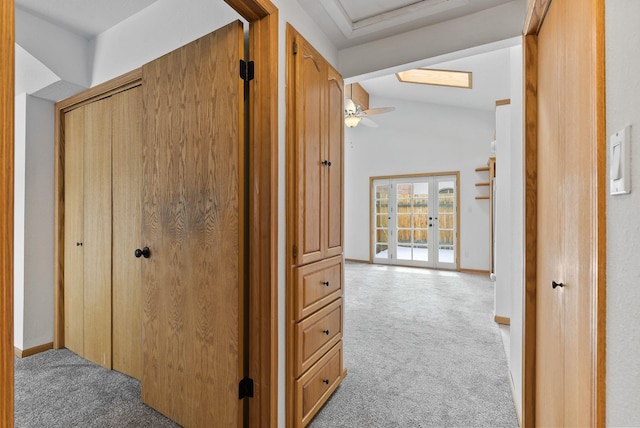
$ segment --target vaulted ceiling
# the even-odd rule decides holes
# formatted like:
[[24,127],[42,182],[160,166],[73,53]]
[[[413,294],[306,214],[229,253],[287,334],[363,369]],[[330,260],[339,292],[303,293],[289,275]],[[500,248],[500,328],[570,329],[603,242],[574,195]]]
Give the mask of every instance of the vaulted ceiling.
[[447,21],[510,2],[512,0],[298,0],[304,9],[312,16],[335,45],[340,49],[402,33],[422,27]]
[[[514,0],[296,0],[306,10],[333,44],[340,50],[402,34],[428,26],[432,26],[509,3]],[[474,86],[471,90],[404,84],[400,84],[393,74],[358,79],[374,97],[395,98],[418,102],[465,106],[470,108],[491,109],[495,100],[508,92],[508,48],[497,48],[482,52],[470,52],[433,62],[433,57],[426,65],[435,68],[457,69],[474,72]],[[25,13],[53,24],[76,35],[87,42],[101,33],[158,1],[149,0],[16,0],[17,12]],[[47,82],[59,76],[58,90],[49,91],[49,96],[41,92],[35,94],[50,99],[59,98],[64,91],[77,89],[63,85],[66,79],[55,68],[39,63],[29,50],[19,50],[16,59],[18,67],[25,71],[24,78],[18,79],[16,91],[29,92],[35,82]],[[413,49],[417,46],[401,45],[395,49]],[[425,43],[443,43],[443,40],[425,40]],[[467,32],[480,30],[475,28],[465,28]],[[524,5],[527,0],[515,0]]]

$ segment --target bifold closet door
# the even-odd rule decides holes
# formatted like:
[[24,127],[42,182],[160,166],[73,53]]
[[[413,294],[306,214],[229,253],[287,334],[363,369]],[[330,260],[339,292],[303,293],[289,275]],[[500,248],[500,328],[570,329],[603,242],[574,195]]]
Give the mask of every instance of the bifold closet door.
[[139,245],[141,237],[142,206],[142,91],[139,86],[112,96],[113,115],[112,120],[112,149],[113,165],[112,172],[113,200],[113,243],[112,262],[113,266],[112,283],[112,327],[113,369],[138,379],[142,378],[142,316],[141,283],[141,260],[134,257],[134,251]]
[[84,355],[84,265],[83,241],[84,215],[84,115],[85,107],[81,107],[65,113],[65,169],[64,173],[65,187],[65,207],[64,226],[65,230],[64,251],[64,327],[65,347],[79,355]]
[[140,379],[142,362],[141,287],[140,263],[133,255],[141,234],[142,111],[141,90],[137,87],[82,106],[65,113],[65,203],[64,292],[65,346],[79,355],[106,368],[117,370]]
[[111,369],[111,131],[111,111],[108,101],[98,101],[75,109],[65,114],[65,244],[64,248],[65,274],[64,306],[65,310],[65,347],[89,360]]
[[111,197],[112,193],[111,180],[112,176],[111,147],[112,98],[107,98],[84,106],[85,112],[84,177],[83,207],[84,215],[83,239],[81,248],[84,254],[83,271],[84,294],[83,298],[84,334],[84,358],[111,369],[111,293],[112,215]]
[[143,231],[140,246],[150,247],[150,258],[141,260],[143,284],[143,357],[142,400],[185,427],[225,427],[242,426],[242,408],[238,393],[243,373],[243,289],[244,253],[243,168],[244,84],[238,73],[244,45],[242,24],[237,21],[143,66],[144,141],[143,146]]

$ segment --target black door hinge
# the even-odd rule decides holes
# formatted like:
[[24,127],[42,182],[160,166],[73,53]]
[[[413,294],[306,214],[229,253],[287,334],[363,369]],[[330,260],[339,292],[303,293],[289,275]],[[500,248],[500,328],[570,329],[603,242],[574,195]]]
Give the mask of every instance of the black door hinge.
[[248,61],[240,60],[240,78],[246,81],[250,81],[254,79],[254,62],[252,61]]
[[240,381],[239,386],[239,399],[241,400],[245,398],[254,398],[254,381],[250,378],[246,377]]
[[293,54],[293,55],[297,55],[298,51],[298,46],[296,42],[294,42],[293,45],[293,50],[292,48]]
[[295,244],[292,249],[292,254],[293,258],[297,258],[298,256],[298,248]]

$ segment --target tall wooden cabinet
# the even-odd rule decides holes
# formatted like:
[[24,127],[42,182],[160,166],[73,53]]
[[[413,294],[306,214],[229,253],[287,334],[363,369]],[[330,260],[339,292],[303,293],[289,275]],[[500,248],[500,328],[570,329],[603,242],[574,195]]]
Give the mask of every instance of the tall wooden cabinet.
[[64,113],[65,149],[64,282],[65,286],[64,303],[65,346],[77,354],[106,368],[112,368],[137,378],[141,377],[140,265],[131,255],[139,242],[141,218],[141,153],[142,109],[140,88],[136,87],[74,108]]
[[289,49],[287,60],[287,161],[288,168],[287,209],[287,249],[288,253],[287,294],[287,427],[305,427],[339,385],[346,374],[342,359],[343,303],[343,257],[342,253],[343,231],[343,109],[344,85],[341,77],[314,48],[289,25],[287,29],[287,42]]

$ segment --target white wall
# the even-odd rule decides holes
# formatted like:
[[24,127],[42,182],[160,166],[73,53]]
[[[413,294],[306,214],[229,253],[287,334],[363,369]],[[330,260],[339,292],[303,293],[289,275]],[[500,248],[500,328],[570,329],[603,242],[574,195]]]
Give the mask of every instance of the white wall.
[[24,243],[25,221],[25,191],[26,163],[26,94],[22,93],[15,97],[15,119],[14,123],[15,133],[14,172],[14,346],[20,349],[24,349],[23,343],[24,295]]
[[640,19],[640,3],[636,0],[605,0],[605,7],[607,148],[609,143],[608,137],[628,124],[632,126],[631,162],[631,195],[609,196],[607,180],[607,261],[606,298],[607,302],[606,329],[606,410],[607,426],[640,426],[640,407],[637,402],[640,389],[640,292],[640,222],[637,217],[640,210],[640,104],[640,58],[637,54],[640,43],[640,27],[636,24]]
[[448,107],[380,98],[371,95],[370,106],[395,106],[396,111],[372,118],[380,125],[378,129],[360,125],[355,128],[345,128],[345,258],[369,261],[369,194],[369,180],[371,176],[460,171],[460,268],[489,270],[489,209],[488,200],[475,200],[476,195],[487,194],[487,188],[476,188],[475,183],[488,180],[486,173],[476,173],[474,168],[486,165],[490,152],[489,142],[493,139],[494,125],[494,112]]
[[522,46],[510,48],[511,70],[511,109],[510,114],[511,120],[510,133],[511,157],[510,161],[511,171],[511,218],[509,224],[511,235],[510,247],[511,249],[509,263],[511,272],[510,339],[510,372],[513,384],[514,398],[519,414],[521,414],[522,404],[522,362],[523,328],[524,266],[524,151],[523,128],[523,63]]
[[53,233],[54,227],[53,186],[54,176],[53,153],[54,106],[52,102],[22,94],[16,97],[16,118],[15,197],[14,290],[15,294],[14,321],[15,346],[22,350],[53,341]]
[[495,243],[496,247],[494,305],[494,316],[509,318],[510,314],[512,281],[511,274],[511,244],[513,232],[510,227],[512,220],[512,167],[511,163],[512,153],[511,128],[511,104],[496,106],[495,112],[496,134],[496,163],[495,216]]

